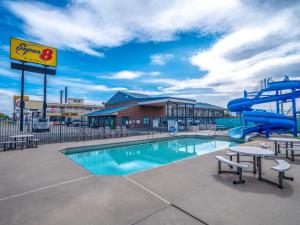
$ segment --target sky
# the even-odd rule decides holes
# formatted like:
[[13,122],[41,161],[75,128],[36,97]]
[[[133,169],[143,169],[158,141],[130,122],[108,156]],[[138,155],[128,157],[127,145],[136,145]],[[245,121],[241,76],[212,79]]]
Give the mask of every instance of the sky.
[[[107,101],[116,91],[127,91],[159,96],[174,96],[193,99],[225,107],[229,100],[242,96],[244,90],[253,90],[261,79],[271,77],[277,81],[287,75],[292,79],[300,78],[300,0],[209,0],[146,0],[92,0],[12,1],[0,0],[0,25],[1,29],[0,44],[0,111],[10,114],[13,108],[12,95],[20,95],[20,71],[10,70],[9,48],[10,36],[58,48],[58,58],[57,75],[48,77],[48,102],[58,102],[60,90],[68,85],[70,97],[84,98],[87,103],[100,104]],[[25,72],[25,94],[36,100],[43,100],[43,75]]]

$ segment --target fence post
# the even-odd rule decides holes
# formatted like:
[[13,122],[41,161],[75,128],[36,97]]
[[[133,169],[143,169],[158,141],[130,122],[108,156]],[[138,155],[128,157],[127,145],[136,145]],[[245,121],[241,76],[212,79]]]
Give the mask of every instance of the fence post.
[[62,131],[61,127],[62,125],[60,120],[59,128],[60,142],[62,142]]

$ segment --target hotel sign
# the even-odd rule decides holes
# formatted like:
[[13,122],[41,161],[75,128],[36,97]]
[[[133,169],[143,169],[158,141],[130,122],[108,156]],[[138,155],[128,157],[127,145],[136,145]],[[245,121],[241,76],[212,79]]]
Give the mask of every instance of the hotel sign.
[[50,66],[55,67],[57,66],[57,49],[45,46],[30,42],[14,38],[11,38],[10,43],[10,57],[11,59],[34,63],[39,64],[46,66]]
[[[18,96],[14,95],[13,98],[14,103],[15,102],[21,99],[21,96]],[[24,96],[24,101],[29,101],[29,96]]]

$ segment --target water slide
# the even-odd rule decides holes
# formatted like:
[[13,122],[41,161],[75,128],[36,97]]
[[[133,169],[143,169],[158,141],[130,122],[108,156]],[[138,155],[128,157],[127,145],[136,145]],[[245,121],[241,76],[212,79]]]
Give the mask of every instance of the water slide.
[[[271,130],[282,130],[289,131],[293,130],[295,136],[296,130],[296,104],[295,99],[300,97],[300,88],[300,81],[291,81],[286,77],[284,81],[272,82],[268,82],[264,85],[256,92],[252,92],[253,97],[251,98],[247,97],[247,92],[245,92],[245,97],[236,99],[229,102],[227,106],[229,111],[238,113],[242,114],[246,124],[249,123],[256,124],[251,126],[247,126],[237,127],[230,129],[228,133],[230,137],[237,139],[245,137],[248,134],[255,132],[265,132],[266,136],[269,136]],[[256,110],[252,109],[253,105],[272,102],[284,102],[292,100],[293,110],[293,119],[288,117],[280,112],[279,114],[278,103],[277,106],[277,113],[270,112],[266,112],[261,110]],[[279,92],[285,90],[290,90],[290,92],[282,94]],[[272,92],[272,94],[265,95],[266,92]]]

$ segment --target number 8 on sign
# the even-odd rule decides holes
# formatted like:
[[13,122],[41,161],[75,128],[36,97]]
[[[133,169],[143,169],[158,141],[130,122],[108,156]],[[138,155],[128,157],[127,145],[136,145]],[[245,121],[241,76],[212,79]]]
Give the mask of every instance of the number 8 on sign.
[[42,52],[42,54],[40,56],[41,59],[47,61],[52,59],[52,57],[53,51],[50,49],[44,49]]

